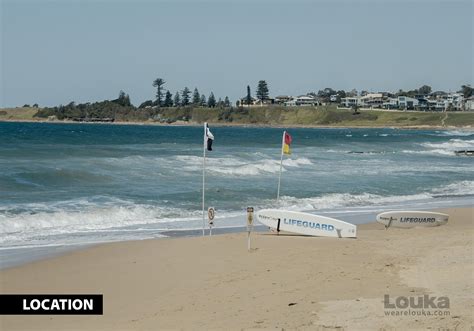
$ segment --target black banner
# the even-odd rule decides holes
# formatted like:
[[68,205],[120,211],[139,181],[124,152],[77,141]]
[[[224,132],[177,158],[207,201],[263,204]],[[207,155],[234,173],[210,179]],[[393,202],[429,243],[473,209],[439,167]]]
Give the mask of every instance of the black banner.
[[103,315],[103,295],[99,294],[37,294],[5,294],[0,296],[0,315]]

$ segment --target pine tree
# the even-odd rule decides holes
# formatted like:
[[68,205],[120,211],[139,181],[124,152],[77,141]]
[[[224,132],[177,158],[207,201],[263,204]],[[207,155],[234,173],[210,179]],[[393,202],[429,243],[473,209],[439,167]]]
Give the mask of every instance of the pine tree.
[[176,92],[175,96],[174,97],[174,105],[175,107],[179,107],[181,105],[181,101],[179,92]]
[[224,100],[224,106],[226,107],[230,107],[231,105],[230,101],[227,95]]
[[162,78],[158,78],[153,81],[153,86],[157,88],[156,97],[156,104],[159,108],[162,104],[163,88],[163,86],[165,83],[165,82]]
[[193,106],[199,106],[201,101],[201,98],[199,92],[197,88],[195,88],[193,93],[192,102]]
[[248,84],[247,88],[246,103],[248,106],[252,103],[252,99],[250,87]]
[[190,101],[190,97],[191,91],[190,92],[189,88],[185,87],[182,92],[182,105],[185,106],[189,105]]
[[257,98],[263,103],[264,101],[268,99],[269,95],[269,90],[266,81],[262,80],[261,79],[258,83],[256,94]]
[[172,99],[173,97],[171,93],[169,92],[171,91],[167,91],[165,97],[164,104],[163,102],[164,107],[172,107],[173,105],[173,99]]
[[119,96],[117,100],[116,98],[116,102],[122,106],[131,106],[131,104],[130,100],[129,95],[125,93],[125,92],[121,90],[119,93]]
[[216,100],[214,95],[213,92],[211,92],[208,98],[208,107],[214,108],[216,105]]
[[200,105],[203,107],[207,107],[207,102],[206,98],[204,94],[202,94],[201,97],[200,101]]

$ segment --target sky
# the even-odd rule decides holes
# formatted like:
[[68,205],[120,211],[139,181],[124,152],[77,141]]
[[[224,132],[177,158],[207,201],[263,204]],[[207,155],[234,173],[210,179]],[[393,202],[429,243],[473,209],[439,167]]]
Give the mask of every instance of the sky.
[[165,88],[174,93],[188,86],[191,90],[196,87],[207,96],[212,91],[218,98],[228,96],[233,102],[246,94],[246,86],[250,85],[253,95],[259,80],[266,80],[271,95],[301,95],[328,87],[345,90],[392,91],[415,89],[427,83],[435,90],[456,91],[462,84],[473,84],[473,0],[377,0],[335,0],[331,1],[277,0],[194,0],[155,1],[1,0],[1,60],[0,107],[11,107],[37,103],[44,106],[115,99],[121,89],[128,94],[135,105],[155,97],[154,78],[162,78],[166,81]]

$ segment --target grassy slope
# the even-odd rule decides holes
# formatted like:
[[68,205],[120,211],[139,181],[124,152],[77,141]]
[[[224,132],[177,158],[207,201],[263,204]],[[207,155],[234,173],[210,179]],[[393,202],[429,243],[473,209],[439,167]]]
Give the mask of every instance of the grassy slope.
[[40,108],[24,107],[19,107],[17,108],[6,108],[0,109],[0,120],[41,120],[33,117],[37,112]]
[[[474,112],[456,113],[446,113],[385,111],[361,110],[359,115],[354,115],[352,111],[348,110],[337,109],[333,106],[321,106],[317,108],[309,107],[259,107],[229,110],[214,108],[198,108],[194,109],[188,108],[167,108],[158,111],[163,119],[170,119],[171,122],[183,120],[198,123],[206,121],[213,123],[247,124],[266,125],[282,125],[349,126],[353,127],[362,126],[395,127],[420,126],[443,126],[443,120],[446,126],[474,126]],[[0,109],[0,120],[47,120],[34,117],[39,108],[24,108],[20,107]]]
[[[319,108],[307,107],[294,108],[276,107],[267,107],[246,109],[238,110],[231,114],[229,119],[231,123],[282,125],[302,125],[337,126],[373,126],[383,127],[434,126],[442,126],[442,121],[445,117],[447,113],[417,112],[382,111],[370,110],[361,110],[360,114],[354,115],[352,111],[320,106]],[[445,125],[450,126],[474,126],[474,113],[449,113],[445,121]],[[199,116],[193,116],[193,120],[199,122],[206,121],[218,123],[225,122],[219,119],[218,110],[200,110],[198,109],[193,112],[201,112]]]

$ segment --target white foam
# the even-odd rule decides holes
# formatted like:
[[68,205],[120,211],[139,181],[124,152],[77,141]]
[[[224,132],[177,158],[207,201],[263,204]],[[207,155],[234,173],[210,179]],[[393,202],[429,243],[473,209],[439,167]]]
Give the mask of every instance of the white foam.
[[423,150],[419,151],[407,150],[403,150],[402,153],[411,154],[430,155],[438,155],[453,156],[457,155],[453,151],[441,149],[433,149],[431,150]]
[[432,193],[436,196],[459,196],[474,195],[474,181],[470,181],[466,180],[460,182],[449,184],[445,186],[437,188],[432,190]]
[[450,151],[453,151],[461,149],[474,149],[474,140],[473,140],[451,139],[450,140],[446,142],[436,143],[421,143],[421,146],[436,149],[442,149]]
[[[255,176],[265,174],[274,174],[279,172],[280,167],[280,163],[278,159],[268,159],[247,160],[232,158],[210,158],[207,159],[206,170],[216,175],[247,176]],[[175,158],[184,163],[180,168],[186,171],[195,172],[202,171],[202,157],[194,156],[179,156]],[[284,158],[282,171],[286,171],[288,167],[297,168],[301,166],[306,166],[314,164],[307,158],[304,157],[300,158]]]
[[470,136],[474,135],[474,130],[448,130],[444,131],[436,131],[442,136]]
[[437,197],[464,196],[474,195],[474,181],[463,181],[436,188],[429,191],[411,195],[389,196],[384,196],[376,194],[366,193],[353,195],[348,193],[336,193],[324,195],[320,197],[299,198],[288,196],[281,197],[278,203],[274,200],[267,200],[258,208],[270,208],[268,207],[283,209],[298,211],[306,210],[306,211],[346,207],[386,205],[393,205],[398,203],[411,202],[432,199]]
[[[135,204],[118,199],[110,203],[94,203],[81,200],[72,200],[58,205],[38,204],[26,204],[17,209],[23,210],[27,212],[19,212],[3,211],[0,215],[0,243],[16,241],[26,241],[30,238],[42,235],[55,235],[91,231],[142,224],[180,222],[184,222],[199,217],[200,211],[188,211],[177,208]],[[15,209],[15,205],[8,208]]]
[[[79,243],[104,238],[108,241],[118,237],[128,238],[130,232],[134,239],[150,236],[146,233],[155,232],[153,237],[157,237],[156,232],[168,229],[199,228],[201,221],[201,210],[189,210],[185,209],[134,203],[130,201],[107,197],[98,196],[90,199],[79,199],[54,203],[41,203],[16,205],[0,208],[0,244],[2,248],[23,245],[46,245],[56,242],[51,236],[59,236],[61,243]],[[436,198],[474,196],[474,181],[465,180],[434,188],[428,191],[409,195],[387,196],[371,193],[354,194],[346,193],[331,193],[320,196],[303,198],[288,196],[283,196],[278,203],[275,199],[261,200],[253,206],[257,209],[264,208],[278,208],[298,211],[327,210],[342,208],[364,208],[372,206],[394,206],[425,201],[432,201]],[[218,210],[219,227],[244,224],[244,210],[242,206],[242,210]],[[123,232],[124,236],[119,235]]]

